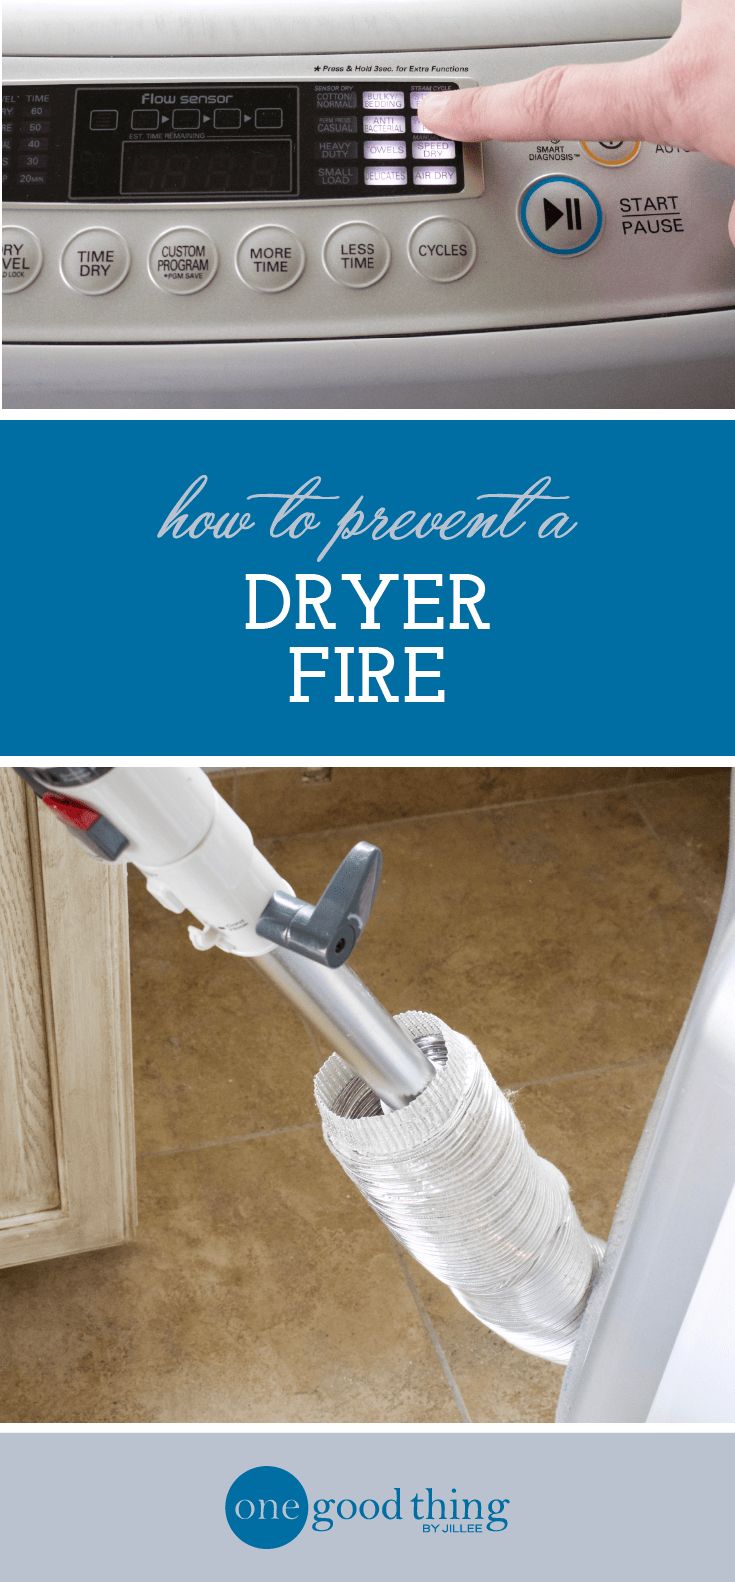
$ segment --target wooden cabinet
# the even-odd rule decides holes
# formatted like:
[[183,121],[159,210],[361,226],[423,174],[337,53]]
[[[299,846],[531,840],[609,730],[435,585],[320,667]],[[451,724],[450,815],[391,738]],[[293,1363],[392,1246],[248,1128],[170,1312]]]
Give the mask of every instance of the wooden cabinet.
[[130,1239],[135,1227],[136,1204],[126,876],[125,869],[93,861],[9,768],[0,770],[0,1267],[89,1250]]

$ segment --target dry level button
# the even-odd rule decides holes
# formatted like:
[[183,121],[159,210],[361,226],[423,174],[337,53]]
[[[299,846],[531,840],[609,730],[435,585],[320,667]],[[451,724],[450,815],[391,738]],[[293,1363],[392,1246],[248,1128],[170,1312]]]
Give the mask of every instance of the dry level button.
[[267,225],[255,229],[246,234],[239,245],[236,256],[236,267],[243,282],[252,289],[270,293],[283,291],[293,285],[301,275],[305,262],[304,248],[298,238],[287,228],[274,225]]
[[354,288],[364,288],[375,284],[385,273],[390,263],[391,254],[388,242],[384,235],[371,225],[359,222],[349,222],[339,226],[327,237],[323,251],[324,266],[331,278],[338,283]]
[[41,269],[43,255],[39,240],[33,233],[22,227],[8,226],[2,229],[2,294],[18,292],[31,284]]
[[419,223],[409,237],[408,248],[410,261],[418,272],[434,282],[449,282],[459,280],[472,268],[476,257],[476,244],[474,236],[464,224],[449,218],[433,217]]
[[217,250],[211,238],[205,233],[193,228],[180,227],[164,232],[154,243],[148,256],[148,271],[154,283],[165,291],[176,294],[193,294],[203,289],[215,275],[218,265]]
[[77,291],[90,294],[105,294],[115,289],[126,278],[130,265],[130,253],[124,238],[116,232],[105,228],[88,228],[77,233],[66,245],[61,255],[60,265],[62,276],[68,285]]

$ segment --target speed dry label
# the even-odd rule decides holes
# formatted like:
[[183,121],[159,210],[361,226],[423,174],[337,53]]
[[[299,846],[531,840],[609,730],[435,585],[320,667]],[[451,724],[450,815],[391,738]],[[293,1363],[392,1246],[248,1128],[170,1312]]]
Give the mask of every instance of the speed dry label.
[[684,231],[684,221],[681,213],[678,195],[652,195],[643,197],[625,197],[620,199],[620,208],[623,234],[630,237],[680,233]]

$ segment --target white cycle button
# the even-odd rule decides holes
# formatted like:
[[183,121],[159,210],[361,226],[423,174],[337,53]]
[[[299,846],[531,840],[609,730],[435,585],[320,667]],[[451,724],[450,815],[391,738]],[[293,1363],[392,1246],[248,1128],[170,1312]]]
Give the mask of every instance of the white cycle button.
[[371,286],[381,279],[389,267],[391,255],[389,244],[384,235],[371,225],[360,222],[349,222],[339,226],[327,237],[323,251],[324,266],[331,278],[337,282],[353,288],[363,288]]
[[62,276],[70,287],[80,292],[92,294],[105,294],[119,286],[127,275],[130,265],[130,253],[124,238],[116,232],[105,228],[88,228],[74,235],[62,251],[60,264]]
[[604,216],[600,201],[592,190],[576,178],[557,176],[539,177],[527,187],[519,202],[518,217],[521,228],[527,239],[542,251],[561,256],[576,256],[589,250],[598,240],[603,228]]
[[245,235],[239,245],[236,255],[236,267],[242,281],[251,288],[263,292],[280,292],[292,286],[299,279],[305,264],[305,251],[299,239],[288,228],[275,225],[268,225],[256,228]]
[[435,217],[420,222],[411,233],[408,243],[408,252],[411,263],[420,274],[435,282],[449,282],[458,280],[468,273],[475,261],[477,251],[475,239],[471,231],[462,223],[449,218]]
[[162,233],[152,245],[148,259],[148,268],[151,278],[161,289],[174,294],[193,294],[203,289],[213,278],[218,268],[218,255],[214,242],[206,233],[193,228],[179,227]]
[[8,226],[2,228],[2,294],[18,292],[33,282],[41,269],[43,258],[40,242],[34,234],[22,227]]
[[610,140],[606,141],[581,141],[580,146],[585,155],[595,163],[605,167],[619,167],[627,165],[635,159],[640,151],[642,145],[640,140]]

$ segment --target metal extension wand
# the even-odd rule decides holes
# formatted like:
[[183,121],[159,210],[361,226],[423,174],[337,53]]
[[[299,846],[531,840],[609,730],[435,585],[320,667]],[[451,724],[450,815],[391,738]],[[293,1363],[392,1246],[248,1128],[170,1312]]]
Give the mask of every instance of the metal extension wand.
[[216,948],[251,959],[389,1109],[403,1108],[426,1087],[435,1072],[431,1060],[345,964],[368,922],[381,874],[382,858],[378,847],[360,841],[347,855],[315,905],[300,901],[255,846],[250,830],[222,798],[202,770],[187,768],[79,768],[19,769],[33,790],[95,857],[112,863],[131,862],[145,874],[148,890],[163,905],[177,914],[189,909],[202,925],[188,930],[197,949]]

